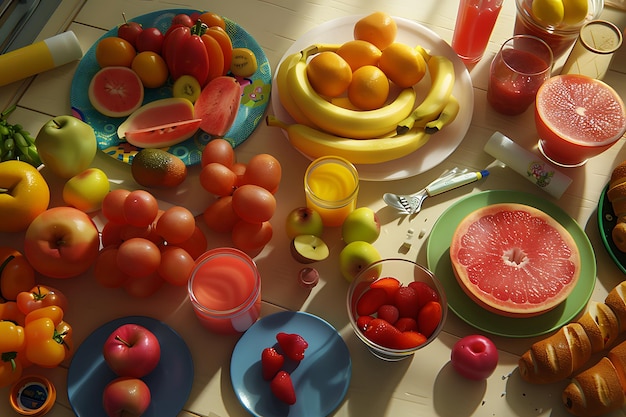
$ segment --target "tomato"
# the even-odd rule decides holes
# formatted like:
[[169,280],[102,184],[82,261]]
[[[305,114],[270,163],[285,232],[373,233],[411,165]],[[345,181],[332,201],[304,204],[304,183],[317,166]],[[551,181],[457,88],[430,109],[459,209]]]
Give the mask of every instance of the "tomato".
[[144,277],[133,278],[128,280],[123,283],[122,288],[131,296],[139,298],[146,298],[152,295],[161,288],[164,282],[163,278],[155,271],[154,273]]
[[211,12],[207,12],[200,14],[199,19],[200,20],[209,27],[218,26],[225,30],[226,28],[225,20],[219,15],[215,13]]
[[183,25],[189,27],[193,26],[195,22],[194,21],[189,15],[182,13],[175,15],[172,20],[172,25],[179,25],[177,24]]
[[215,138],[207,143],[202,152],[201,159],[201,166],[203,167],[212,162],[217,162],[231,169],[235,163],[236,158],[233,146],[230,142],[222,138]]
[[162,252],[161,257],[161,262],[158,269],[159,275],[167,282],[176,286],[182,286],[187,284],[190,275],[195,263],[194,260],[188,252],[180,247],[172,246],[166,246]]
[[151,224],[157,216],[159,208],[156,198],[150,193],[144,190],[135,190],[130,192],[126,198],[125,198],[123,207],[124,217],[127,223],[136,226],[147,226]]
[[117,265],[122,272],[133,278],[145,277],[156,272],[161,260],[161,255],[158,246],[148,239],[142,238],[132,238],[125,241],[119,246],[116,259]]
[[163,33],[157,28],[153,27],[149,27],[142,30],[137,37],[136,42],[136,48],[137,52],[150,51],[159,54],[161,53],[164,37]]
[[231,195],[235,189],[237,181],[237,175],[230,169],[220,163],[212,162],[204,166],[201,171],[199,179],[202,187],[208,192],[218,196],[227,196]]
[[249,184],[245,184],[235,190],[233,194],[232,205],[233,210],[241,219],[251,223],[262,223],[270,220],[274,213],[276,208],[276,199],[269,191],[260,186]]
[[201,229],[196,225],[193,233],[190,238],[183,242],[177,244],[175,245],[187,251],[194,260],[204,253],[207,249],[207,241],[206,237]]
[[60,291],[50,286],[37,285],[29,291],[19,293],[17,297],[17,305],[19,309],[23,314],[27,314],[36,309],[53,305],[58,306],[64,311],[67,311],[68,303],[66,296]]
[[106,288],[118,288],[130,277],[120,269],[117,264],[117,256],[118,248],[115,246],[110,246],[102,249],[99,254],[94,265],[94,277],[99,284]]
[[184,242],[192,236],[195,230],[196,225],[194,216],[189,210],[181,206],[174,206],[167,209],[159,219],[156,224],[156,232],[169,244],[176,244]]
[[0,247],[0,298],[6,300],[16,300],[18,294],[23,291],[27,291],[35,285],[35,271],[25,257],[18,251],[10,247]]
[[243,179],[244,183],[257,185],[262,187],[274,194],[278,189],[281,180],[282,170],[280,163],[276,158],[268,154],[256,154],[248,162],[246,170]]
[[262,249],[270,240],[273,234],[273,230],[270,222],[256,223],[251,223],[241,220],[234,225],[232,232],[232,240],[236,247],[245,252],[253,252]]
[[161,87],[167,80],[169,72],[165,61],[158,53],[151,51],[143,51],[136,55],[132,62],[131,67],[138,75],[144,87],[151,88]]
[[203,214],[203,218],[207,226],[213,231],[220,233],[224,233],[231,232],[235,224],[241,219],[234,211],[232,208],[232,196],[224,196],[216,200],[206,208]]
[[133,59],[137,53],[135,49],[127,40],[117,37],[106,37],[97,43],[95,53],[96,60],[101,67],[114,66],[121,66],[130,67]]
[[125,189],[115,189],[108,193],[103,200],[101,210],[105,218],[110,222],[121,224],[125,223],[126,221],[124,217],[124,202],[126,198],[130,193],[130,191]]

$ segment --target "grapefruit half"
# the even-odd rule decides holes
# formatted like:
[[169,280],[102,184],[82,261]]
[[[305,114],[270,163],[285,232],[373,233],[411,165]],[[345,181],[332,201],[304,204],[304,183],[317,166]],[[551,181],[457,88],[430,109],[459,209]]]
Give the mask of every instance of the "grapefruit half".
[[511,317],[527,317],[539,315],[554,308],[564,301],[575,287],[580,275],[580,255],[574,240],[567,230],[549,215],[533,207],[516,203],[501,203],[486,206],[471,213],[463,219],[454,232],[450,249],[450,256],[455,276],[463,291],[480,306],[494,313]]

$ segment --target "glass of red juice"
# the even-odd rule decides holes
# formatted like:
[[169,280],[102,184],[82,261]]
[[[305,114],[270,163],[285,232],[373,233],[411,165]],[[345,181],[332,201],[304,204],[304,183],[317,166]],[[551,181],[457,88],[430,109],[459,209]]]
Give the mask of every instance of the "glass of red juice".
[[502,6],[503,0],[460,0],[451,46],[460,58],[467,64],[472,64],[478,62],[482,57],[485,51],[496,21]]
[[552,51],[546,42],[537,37],[526,35],[516,35],[506,41],[494,58],[491,64],[487,95],[488,101],[492,108],[500,113],[508,115],[517,115],[523,113],[535,100],[536,93],[541,85],[550,77],[553,63]]
[[216,333],[229,334],[241,333],[248,329],[259,317],[261,304],[261,278],[255,263],[247,254],[237,249],[225,247],[208,250],[197,259],[188,282],[188,294],[196,315],[203,326]]

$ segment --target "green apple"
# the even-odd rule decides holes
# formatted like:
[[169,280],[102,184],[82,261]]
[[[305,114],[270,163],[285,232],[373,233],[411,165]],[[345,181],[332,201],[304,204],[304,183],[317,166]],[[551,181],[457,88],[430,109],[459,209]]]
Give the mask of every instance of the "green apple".
[[326,259],[329,255],[330,251],[327,245],[320,237],[313,235],[298,235],[292,240],[290,248],[291,249],[291,253],[295,260],[301,263],[310,263],[320,261]]
[[46,168],[59,177],[68,179],[80,173],[89,167],[95,157],[98,148],[95,133],[91,126],[75,117],[67,115],[61,115],[53,118],[42,127],[36,137],[35,144],[41,159]]
[[320,214],[316,211],[307,207],[299,207],[294,209],[287,215],[286,220],[285,228],[288,238],[293,239],[299,235],[312,235],[321,237],[323,232],[323,222]]
[[346,244],[356,241],[364,241],[372,244],[380,236],[380,222],[375,212],[368,207],[360,207],[351,212],[346,218],[342,225],[342,238]]
[[363,270],[372,263],[383,259],[377,249],[370,243],[363,241],[354,241],[346,245],[339,254],[339,266],[341,274],[348,282],[352,282],[359,272]]
[[67,180],[63,188],[62,196],[65,203],[87,213],[95,211],[100,209],[103,200],[110,190],[110,185],[107,175],[101,170],[97,168],[89,168]]

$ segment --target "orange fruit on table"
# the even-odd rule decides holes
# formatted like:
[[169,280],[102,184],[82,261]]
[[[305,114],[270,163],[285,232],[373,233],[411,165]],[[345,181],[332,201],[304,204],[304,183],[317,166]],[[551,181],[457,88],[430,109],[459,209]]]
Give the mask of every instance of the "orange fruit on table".
[[353,73],[352,80],[348,88],[348,97],[351,103],[361,110],[371,110],[379,108],[385,105],[390,91],[389,79],[381,69],[375,66],[367,65],[358,69]]
[[307,77],[311,85],[316,92],[321,95],[331,97],[335,97],[340,95],[346,91],[352,80],[352,70],[349,65],[341,56],[334,52],[329,51],[325,51],[317,54],[308,62],[306,67]]
[[342,44],[336,52],[339,55],[348,63],[353,71],[365,65],[378,65],[381,54],[380,49],[370,42],[363,40],[351,40]]
[[100,67],[119,66],[131,67],[132,62],[136,54],[135,48],[127,41],[118,37],[107,37],[97,42],[95,53],[96,60]]
[[17,232],[24,231],[37,216],[48,208],[50,200],[50,191],[47,182],[38,170],[28,163],[17,160],[11,160],[0,163],[0,232]]
[[415,48],[403,43],[394,42],[382,51],[378,65],[391,81],[402,88],[410,87],[418,83],[425,75],[427,66],[423,57]]
[[394,19],[384,12],[375,12],[358,20],[355,24],[353,30],[353,35],[354,39],[367,41],[373,44],[381,50],[392,44],[395,40],[397,35],[397,25]]
[[168,78],[169,73],[167,65],[162,57],[157,53],[150,51],[144,51],[137,54],[134,58],[131,64],[131,69],[137,73],[144,87],[149,88],[155,88],[163,86]]

